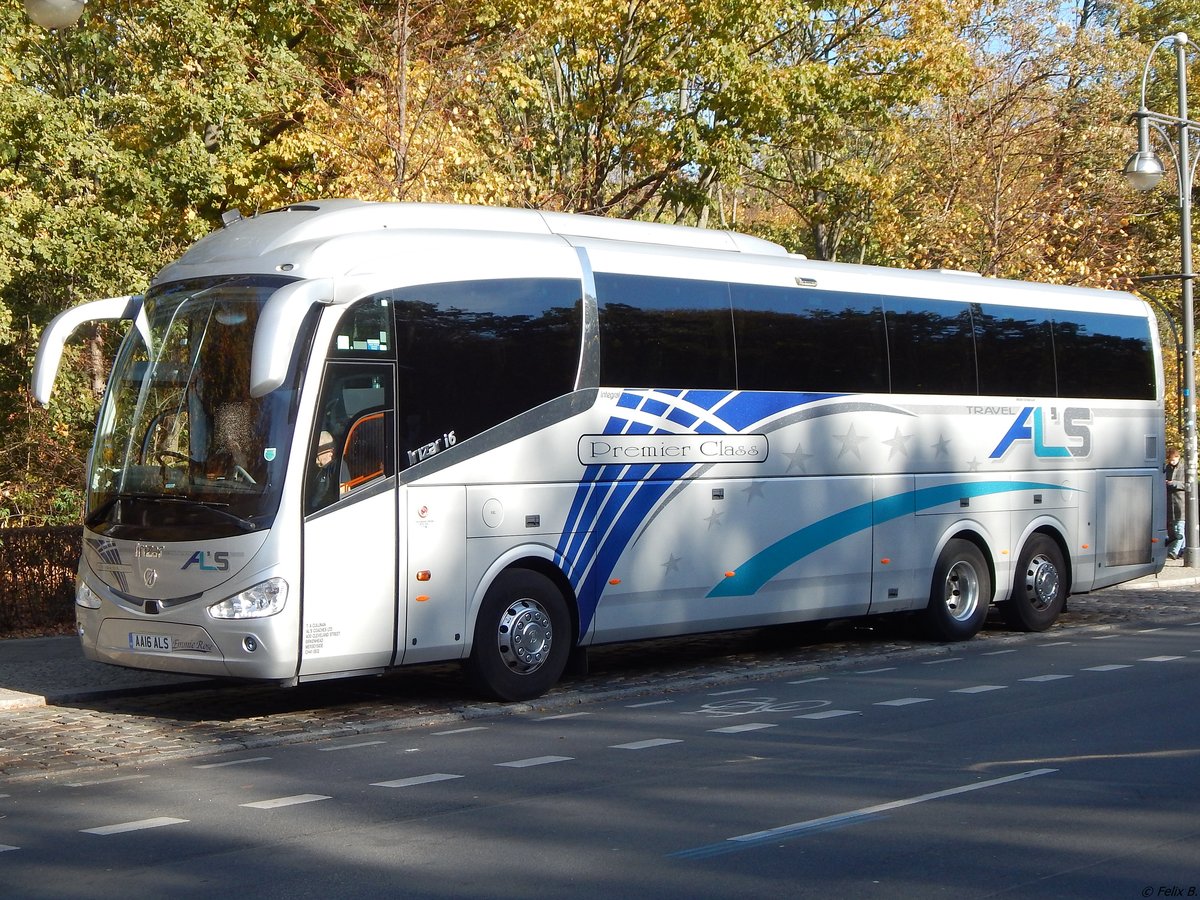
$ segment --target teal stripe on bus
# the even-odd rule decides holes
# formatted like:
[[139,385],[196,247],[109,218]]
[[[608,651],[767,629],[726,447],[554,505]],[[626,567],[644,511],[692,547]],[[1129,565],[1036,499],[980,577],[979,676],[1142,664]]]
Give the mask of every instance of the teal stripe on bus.
[[711,598],[753,595],[782,571],[807,556],[844,538],[878,524],[961,499],[1026,490],[1078,490],[1063,485],[1033,482],[981,481],[941,485],[904,492],[856,506],[817,521],[781,539],[736,567],[734,575],[722,580],[706,595]]

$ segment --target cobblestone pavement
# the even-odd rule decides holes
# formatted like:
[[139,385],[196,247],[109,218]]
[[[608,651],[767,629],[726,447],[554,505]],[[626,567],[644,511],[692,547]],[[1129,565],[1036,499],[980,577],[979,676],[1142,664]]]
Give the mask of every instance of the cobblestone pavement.
[[[836,623],[823,629],[799,626],[631,644],[591,650],[591,674],[567,680],[547,696],[524,706],[483,703],[471,695],[457,665],[422,667],[380,677],[310,684],[291,689],[207,681],[165,686],[132,695],[97,697],[0,713],[0,782],[123,767],[175,758],[196,757],[327,737],[357,735],[416,725],[502,715],[532,708],[561,709],[587,700],[729,682],[776,672],[821,670],[892,656],[932,656],[953,654],[955,645],[930,643],[916,636],[907,619]],[[1112,589],[1074,598],[1050,634],[1067,634],[1081,629],[1140,628],[1189,622],[1200,619],[1200,588],[1192,586],[1135,590]],[[997,619],[990,621],[976,641],[1017,642],[1044,639],[1011,632]]]

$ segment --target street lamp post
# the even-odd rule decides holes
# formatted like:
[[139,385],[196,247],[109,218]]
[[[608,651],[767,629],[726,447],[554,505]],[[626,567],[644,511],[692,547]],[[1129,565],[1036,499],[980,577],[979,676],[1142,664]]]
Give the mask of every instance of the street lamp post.
[[86,0],[25,0],[25,6],[26,12],[31,21],[42,27],[50,29],[66,28],[75,24],[82,14]]
[[[1193,301],[1191,198],[1194,171],[1190,159],[1190,131],[1200,128],[1200,122],[1190,120],[1188,112],[1186,58],[1189,37],[1181,32],[1161,39],[1153,47],[1145,63],[1141,84],[1140,105],[1135,115],[1138,131],[1138,149],[1125,166],[1124,173],[1132,188],[1147,192],[1159,183],[1165,171],[1162,162],[1150,147],[1150,128],[1154,128],[1170,149],[1176,166],[1180,212],[1181,262],[1180,275],[1182,300],[1185,416],[1184,421],[1186,494],[1185,521],[1185,566],[1193,568],[1200,567],[1200,496],[1197,492],[1197,451],[1195,377],[1195,327]],[[1178,110],[1175,116],[1149,110],[1146,106],[1146,86],[1151,60],[1158,49],[1169,42],[1175,48]],[[1164,126],[1174,126],[1177,134],[1174,146]]]

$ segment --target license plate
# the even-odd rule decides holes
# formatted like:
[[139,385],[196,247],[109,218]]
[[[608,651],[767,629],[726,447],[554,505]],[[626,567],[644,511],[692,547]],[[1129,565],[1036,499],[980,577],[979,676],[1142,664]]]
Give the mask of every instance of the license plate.
[[164,653],[170,653],[172,649],[172,638],[167,635],[162,635],[138,633],[129,633],[129,646],[131,650]]

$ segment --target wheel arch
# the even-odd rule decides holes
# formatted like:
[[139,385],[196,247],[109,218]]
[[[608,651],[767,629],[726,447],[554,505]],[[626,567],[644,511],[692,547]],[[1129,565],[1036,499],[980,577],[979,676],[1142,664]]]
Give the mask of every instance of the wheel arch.
[[503,573],[517,568],[537,572],[552,581],[561,593],[571,618],[571,644],[573,648],[580,644],[578,598],[568,578],[555,560],[553,550],[543,545],[518,547],[496,559],[479,580],[470,601],[464,636],[466,640],[464,656],[472,653],[476,621],[485,596],[494,582]]
[[932,575],[948,544],[955,539],[964,540],[973,544],[978,548],[986,563],[991,583],[992,595],[986,599],[989,606],[996,601],[1000,593],[998,578],[998,568],[991,547],[991,541],[982,528],[971,522],[963,522],[946,530],[937,544],[929,564],[929,571]]
[[1044,536],[1053,541],[1062,555],[1064,563],[1062,576],[1066,579],[1065,593],[1068,597],[1072,593],[1074,561],[1066,542],[1061,524],[1053,520],[1043,520],[1032,524],[1022,536],[1014,555],[1014,575],[1004,592],[1004,599],[1009,600],[1013,596],[1016,579],[1020,573],[1015,572],[1015,566],[1029,542],[1039,535]]

